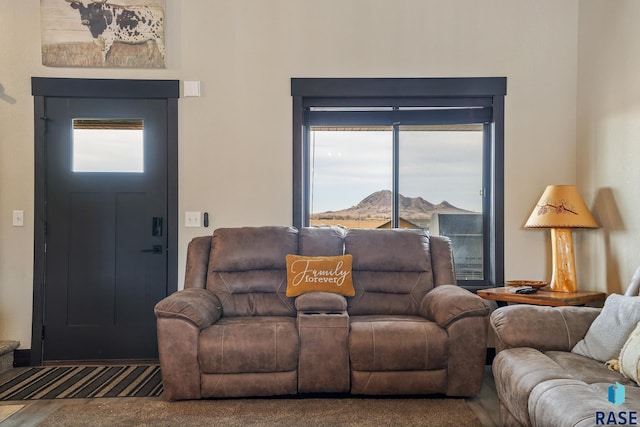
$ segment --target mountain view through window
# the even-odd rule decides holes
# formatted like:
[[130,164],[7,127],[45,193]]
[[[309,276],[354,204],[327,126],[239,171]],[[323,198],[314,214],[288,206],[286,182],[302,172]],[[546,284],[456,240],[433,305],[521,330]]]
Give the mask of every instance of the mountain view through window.
[[[457,275],[461,280],[482,279],[482,263],[482,125],[446,126],[399,127],[398,174],[398,227],[420,229],[436,235],[444,234],[451,238],[454,247]],[[351,129],[312,129],[310,138],[311,154],[310,226],[339,225],[348,228],[391,228],[393,203],[393,128],[376,127]]]
[[[393,182],[392,131],[383,129],[367,130],[321,130],[311,131],[311,158],[310,225],[340,225],[350,228],[379,228],[391,220]],[[421,228],[429,230],[433,214],[459,214],[482,213],[482,126],[458,127],[447,130],[422,128],[400,129],[398,169],[399,215],[403,223],[402,228]]]

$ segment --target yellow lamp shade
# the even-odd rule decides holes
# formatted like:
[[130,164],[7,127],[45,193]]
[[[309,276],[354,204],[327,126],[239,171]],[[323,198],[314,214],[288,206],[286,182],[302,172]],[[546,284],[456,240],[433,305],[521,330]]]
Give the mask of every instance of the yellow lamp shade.
[[525,225],[526,228],[598,228],[598,225],[575,186],[571,185],[548,185],[543,193]]

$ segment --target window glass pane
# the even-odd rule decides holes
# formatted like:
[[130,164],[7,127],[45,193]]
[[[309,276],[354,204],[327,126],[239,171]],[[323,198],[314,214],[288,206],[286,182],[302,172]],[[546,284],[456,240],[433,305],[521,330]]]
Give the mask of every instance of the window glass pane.
[[399,206],[400,228],[423,228],[435,235],[447,235],[452,241],[456,270],[458,280],[483,280],[482,187],[483,134],[481,125],[475,126],[425,127],[400,128],[399,145],[399,187],[400,197]]
[[375,228],[391,222],[392,150],[392,130],[325,130],[312,129],[310,137],[311,166],[310,189],[310,225],[340,225],[350,228]]
[[132,120],[126,119],[121,120],[105,119],[73,119],[73,134],[72,167],[73,172],[91,172],[140,173],[144,172],[144,140],[143,119]]

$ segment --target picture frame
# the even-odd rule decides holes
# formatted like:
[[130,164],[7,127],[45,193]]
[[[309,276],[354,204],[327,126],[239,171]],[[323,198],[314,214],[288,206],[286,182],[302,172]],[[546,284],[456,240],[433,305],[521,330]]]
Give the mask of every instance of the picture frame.
[[42,64],[51,67],[94,67],[117,68],[165,68],[165,0],[112,0],[74,0],[41,0],[41,10]]

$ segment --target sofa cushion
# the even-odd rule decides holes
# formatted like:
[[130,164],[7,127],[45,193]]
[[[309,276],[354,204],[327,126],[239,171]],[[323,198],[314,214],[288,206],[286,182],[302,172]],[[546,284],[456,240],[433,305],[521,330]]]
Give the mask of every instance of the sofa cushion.
[[345,253],[353,254],[353,279],[356,296],[349,299],[349,314],[354,315],[419,315],[419,305],[424,297],[434,286],[428,237],[422,230],[401,230],[377,229],[373,230],[356,229],[349,230],[345,238]]
[[561,351],[549,351],[544,354],[556,363],[566,372],[574,378],[588,384],[603,383],[613,383],[618,382],[624,385],[633,385],[633,382],[626,379],[619,373],[608,369],[604,364],[599,361],[582,356],[574,353]]
[[358,271],[353,269],[353,282],[356,295],[349,299],[349,314],[354,315],[410,315],[415,316],[420,315],[420,304],[424,297],[433,287],[433,277],[430,273],[412,272],[366,271]]
[[259,373],[272,372],[296,371],[298,362],[299,341],[295,318],[273,316],[257,317],[223,317],[215,324],[205,329],[200,333],[198,345],[198,357],[201,372],[207,374]]
[[268,226],[270,227],[263,227],[221,228],[214,230],[209,263],[210,271],[217,272],[223,272],[269,269],[285,269],[285,255],[298,252],[298,231],[292,227]]
[[[617,381],[631,389],[637,389],[633,383],[618,373],[609,370],[600,362],[574,353],[562,351],[550,351],[544,352],[528,347],[519,347],[501,351],[496,356],[493,363],[493,370],[497,392],[502,405],[506,407],[510,415],[523,425],[536,425],[534,421],[541,425],[563,425],[558,423],[546,424],[540,420],[550,421],[549,414],[542,417],[545,410],[552,412],[558,409],[558,414],[562,415],[562,408],[572,405],[565,399],[557,399],[552,406],[548,395],[539,401],[542,389],[550,388],[551,384],[562,385],[565,394],[572,390],[590,396],[595,396],[592,389],[600,384],[613,384]],[[598,401],[607,401],[606,389],[599,397]],[[593,416],[596,410],[592,400],[589,415]],[[567,416],[566,420],[573,422],[578,419]],[[529,420],[530,414],[536,414],[538,418]],[[546,409],[538,407],[545,401]],[[585,408],[579,408],[578,412],[583,413]]]
[[387,371],[432,370],[446,368],[448,352],[448,337],[446,331],[433,322],[417,316],[351,316],[350,320],[349,351],[352,371]]
[[571,351],[578,354],[603,362],[617,358],[627,338],[640,320],[640,297],[634,297],[611,294],[606,300],[601,312],[592,323],[584,338],[575,345]]
[[308,313],[319,312],[342,312],[347,310],[347,303],[345,297],[334,293],[320,292],[311,292],[300,296],[295,301],[295,306],[298,312]]
[[[577,379],[555,379],[540,383],[533,390],[529,399],[529,411],[532,425],[565,427],[590,427],[598,425],[629,425],[628,420],[629,411],[638,411],[637,403],[640,399],[640,389],[636,387],[625,387],[626,401],[618,406],[608,401],[608,390],[612,383],[603,383],[587,384]],[[627,422],[620,421],[612,423],[608,422],[609,413],[615,413],[617,421],[622,411],[626,412]],[[602,413],[604,418],[598,421],[598,412]]]
[[[353,371],[351,375],[351,394],[358,395],[414,395],[437,394],[445,394],[447,389],[448,377],[447,369],[437,369],[433,370],[388,371]],[[398,419],[396,425],[403,425],[402,420]]]
[[223,316],[264,316],[268,315],[281,316],[296,316],[295,307],[291,298],[286,297],[286,270],[255,270],[243,272],[218,272],[209,276],[209,288],[218,296],[223,308]]
[[531,425],[538,426],[571,427],[590,427],[603,424],[597,422],[596,411],[605,412],[625,410],[612,404],[607,401],[607,391],[596,388],[576,379],[553,379],[539,383],[533,390],[529,398],[529,412]]
[[528,411],[528,398],[534,387],[540,383],[552,379],[574,379],[564,369],[543,353],[535,349],[527,347],[519,347],[505,350],[498,353],[494,359],[492,367],[497,391],[500,401],[514,418],[523,425],[530,425]]
[[286,267],[285,258],[287,254],[298,253],[298,232],[294,227],[261,227],[223,228],[215,230],[213,234],[207,279],[207,288],[217,295],[223,307],[223,316],[272,315],[279,316],[284,315],[295,316],[295,309],[291,300],[286,297]]
[[[201,379],[202,398],[225,398],[253,396],[271,396],[291,394],[297,394],[297,371],[287,371],[285,372],[253,373],[223,374],[202,374]],[[222,425],[229,425],[238,424],[237,419],[238,417],[234,415],[229,415],[227,423],[222,423]],[[212,422],[201,421],[202,425],[210,425],[215,424]],[[172,424],[179,425],[177,421],[172,420]],[[239,403],[240,408],[243,403]]]
[[311,256],[330,256],[343,255],[344,251],[344,239],[345,231],[337,227],[307,227],[299,229],[299,251],[300,255]]
[[408,272],[431,272],[431,262],[429,254],[429,239],[423,230],[394,229],[350,229],[345,237],[345,252],[354,255],[353,270]]
[[286,256],[287,274],[287,284],[286,295],[289,297],[297,296],[307,292],[319,291],[320,292],[329,292],[347,296],[351,296],[355,295],[352,278],[352,255],[332,256],[302,256],[290,254]]
[[623,346],[619,356],[620,368],[621,373],[626,377],[632,379],[635,383],[640,384],[640,324],[639,322],[633,332],[632,332]]
[[[616,411],[628,410],[632,410],[637,412],[640,407],[640,387],[635,385],[629,386],[625,385],[625,401],[620,406],[616,407]],[[596,383],[590,385],[600,399],[604,399],[608,400],[609,387],[614,384],[606,382],[604,383]]]

